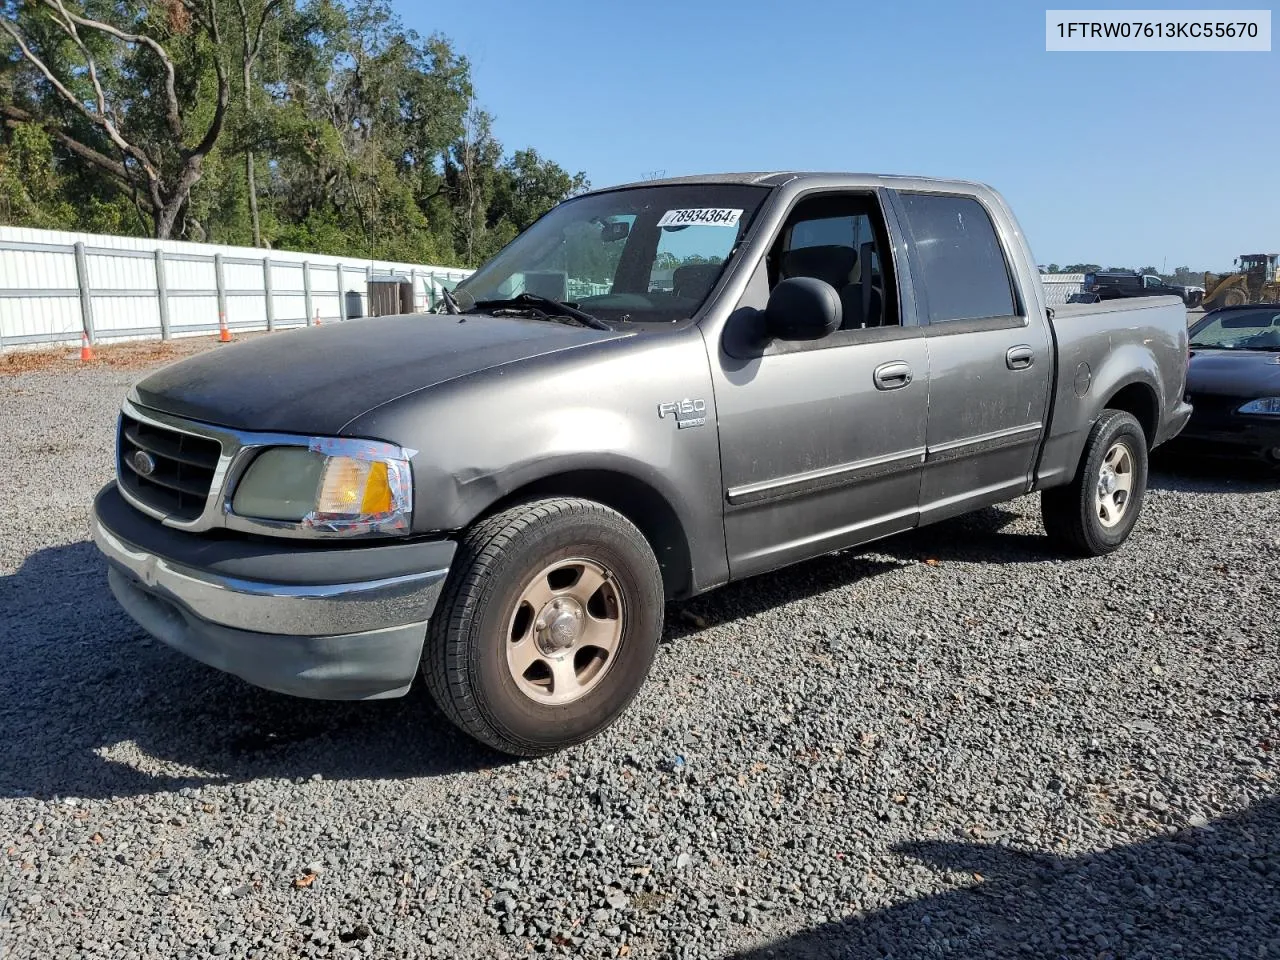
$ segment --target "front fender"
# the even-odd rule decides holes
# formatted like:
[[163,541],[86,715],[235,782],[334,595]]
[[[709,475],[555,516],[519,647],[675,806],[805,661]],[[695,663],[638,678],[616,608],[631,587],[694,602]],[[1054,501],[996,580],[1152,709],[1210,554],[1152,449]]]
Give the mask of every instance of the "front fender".
[[[396,400],[357,419],[344,431],[354,435],[389,437],[417,452],[412,461],[415,494],[413,528],[416,533],[457,532],[521,489],[561,475],[610,473],[633,479],[658,494],[670,507],[690,548],[693,583],[700,588],[722,582],[727,575],[722,518],[720,469],[714,402],[705,347],[696,327],[602,343],[489,370]],[[703,401],[706,408],[703,424],[681,429],[669,411],[661,416],[660,408],[686,399]]]

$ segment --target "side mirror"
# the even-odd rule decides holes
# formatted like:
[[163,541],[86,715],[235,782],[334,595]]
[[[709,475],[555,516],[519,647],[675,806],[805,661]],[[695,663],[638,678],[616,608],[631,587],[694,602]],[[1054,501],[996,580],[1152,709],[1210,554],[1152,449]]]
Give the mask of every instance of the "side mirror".
[[770,294],[765,311],[767,334],[778,339],[792,341],[809,341],[822,339],[841,327],[843,311],[840,297],[833,286],[817,278],[797,277],[781,280]]

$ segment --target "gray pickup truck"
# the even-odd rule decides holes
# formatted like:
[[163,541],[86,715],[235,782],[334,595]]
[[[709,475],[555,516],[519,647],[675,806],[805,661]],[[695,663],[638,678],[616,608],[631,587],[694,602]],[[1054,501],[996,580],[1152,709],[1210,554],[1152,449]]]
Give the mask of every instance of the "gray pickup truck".
[[926,179],[785,172],[669,179],[592,192],[559,204],[472,275],[434,313],[357,320],[224,346],[157,371],[131,389],[118,422],[117,478],[96,497],[93,526],[117,600],[149,633],[198,660],[278,692],[335,700],[402,696],[419,673],[448,717],[477,739],[513,755],[543,754],[593,736],[618,716],[645,682],[662,628],[665,602],[1040,490],[1048,535],[1073,554],[1104,555],[1126,540],[1142,509],[1149,451],[1178,433],[1191,413],[1184,396],[1188,349],[1184,304],[1169,297],[1047,309],[1034,258],[1002,197],[981,184]]

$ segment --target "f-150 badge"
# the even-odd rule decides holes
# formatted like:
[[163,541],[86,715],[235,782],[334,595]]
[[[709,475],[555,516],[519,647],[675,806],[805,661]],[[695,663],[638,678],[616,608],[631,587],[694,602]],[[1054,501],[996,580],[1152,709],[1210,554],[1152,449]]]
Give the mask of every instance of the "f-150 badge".
[[702,399],[691,399],[687,398],[679,401],[659,403],[658,408],[659,418],[674,417],[679,429],[702,426],[706,424],[706,402]]

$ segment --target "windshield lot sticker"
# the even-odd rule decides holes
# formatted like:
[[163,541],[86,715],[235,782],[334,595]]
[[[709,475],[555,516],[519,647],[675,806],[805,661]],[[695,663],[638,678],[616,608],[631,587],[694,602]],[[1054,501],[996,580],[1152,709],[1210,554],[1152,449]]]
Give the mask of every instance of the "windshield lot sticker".
[[732,227],[737,225],[743,209],[714,208],[671,209],[665,212],[658,222],[659,227],[694,225],[702,225]]

